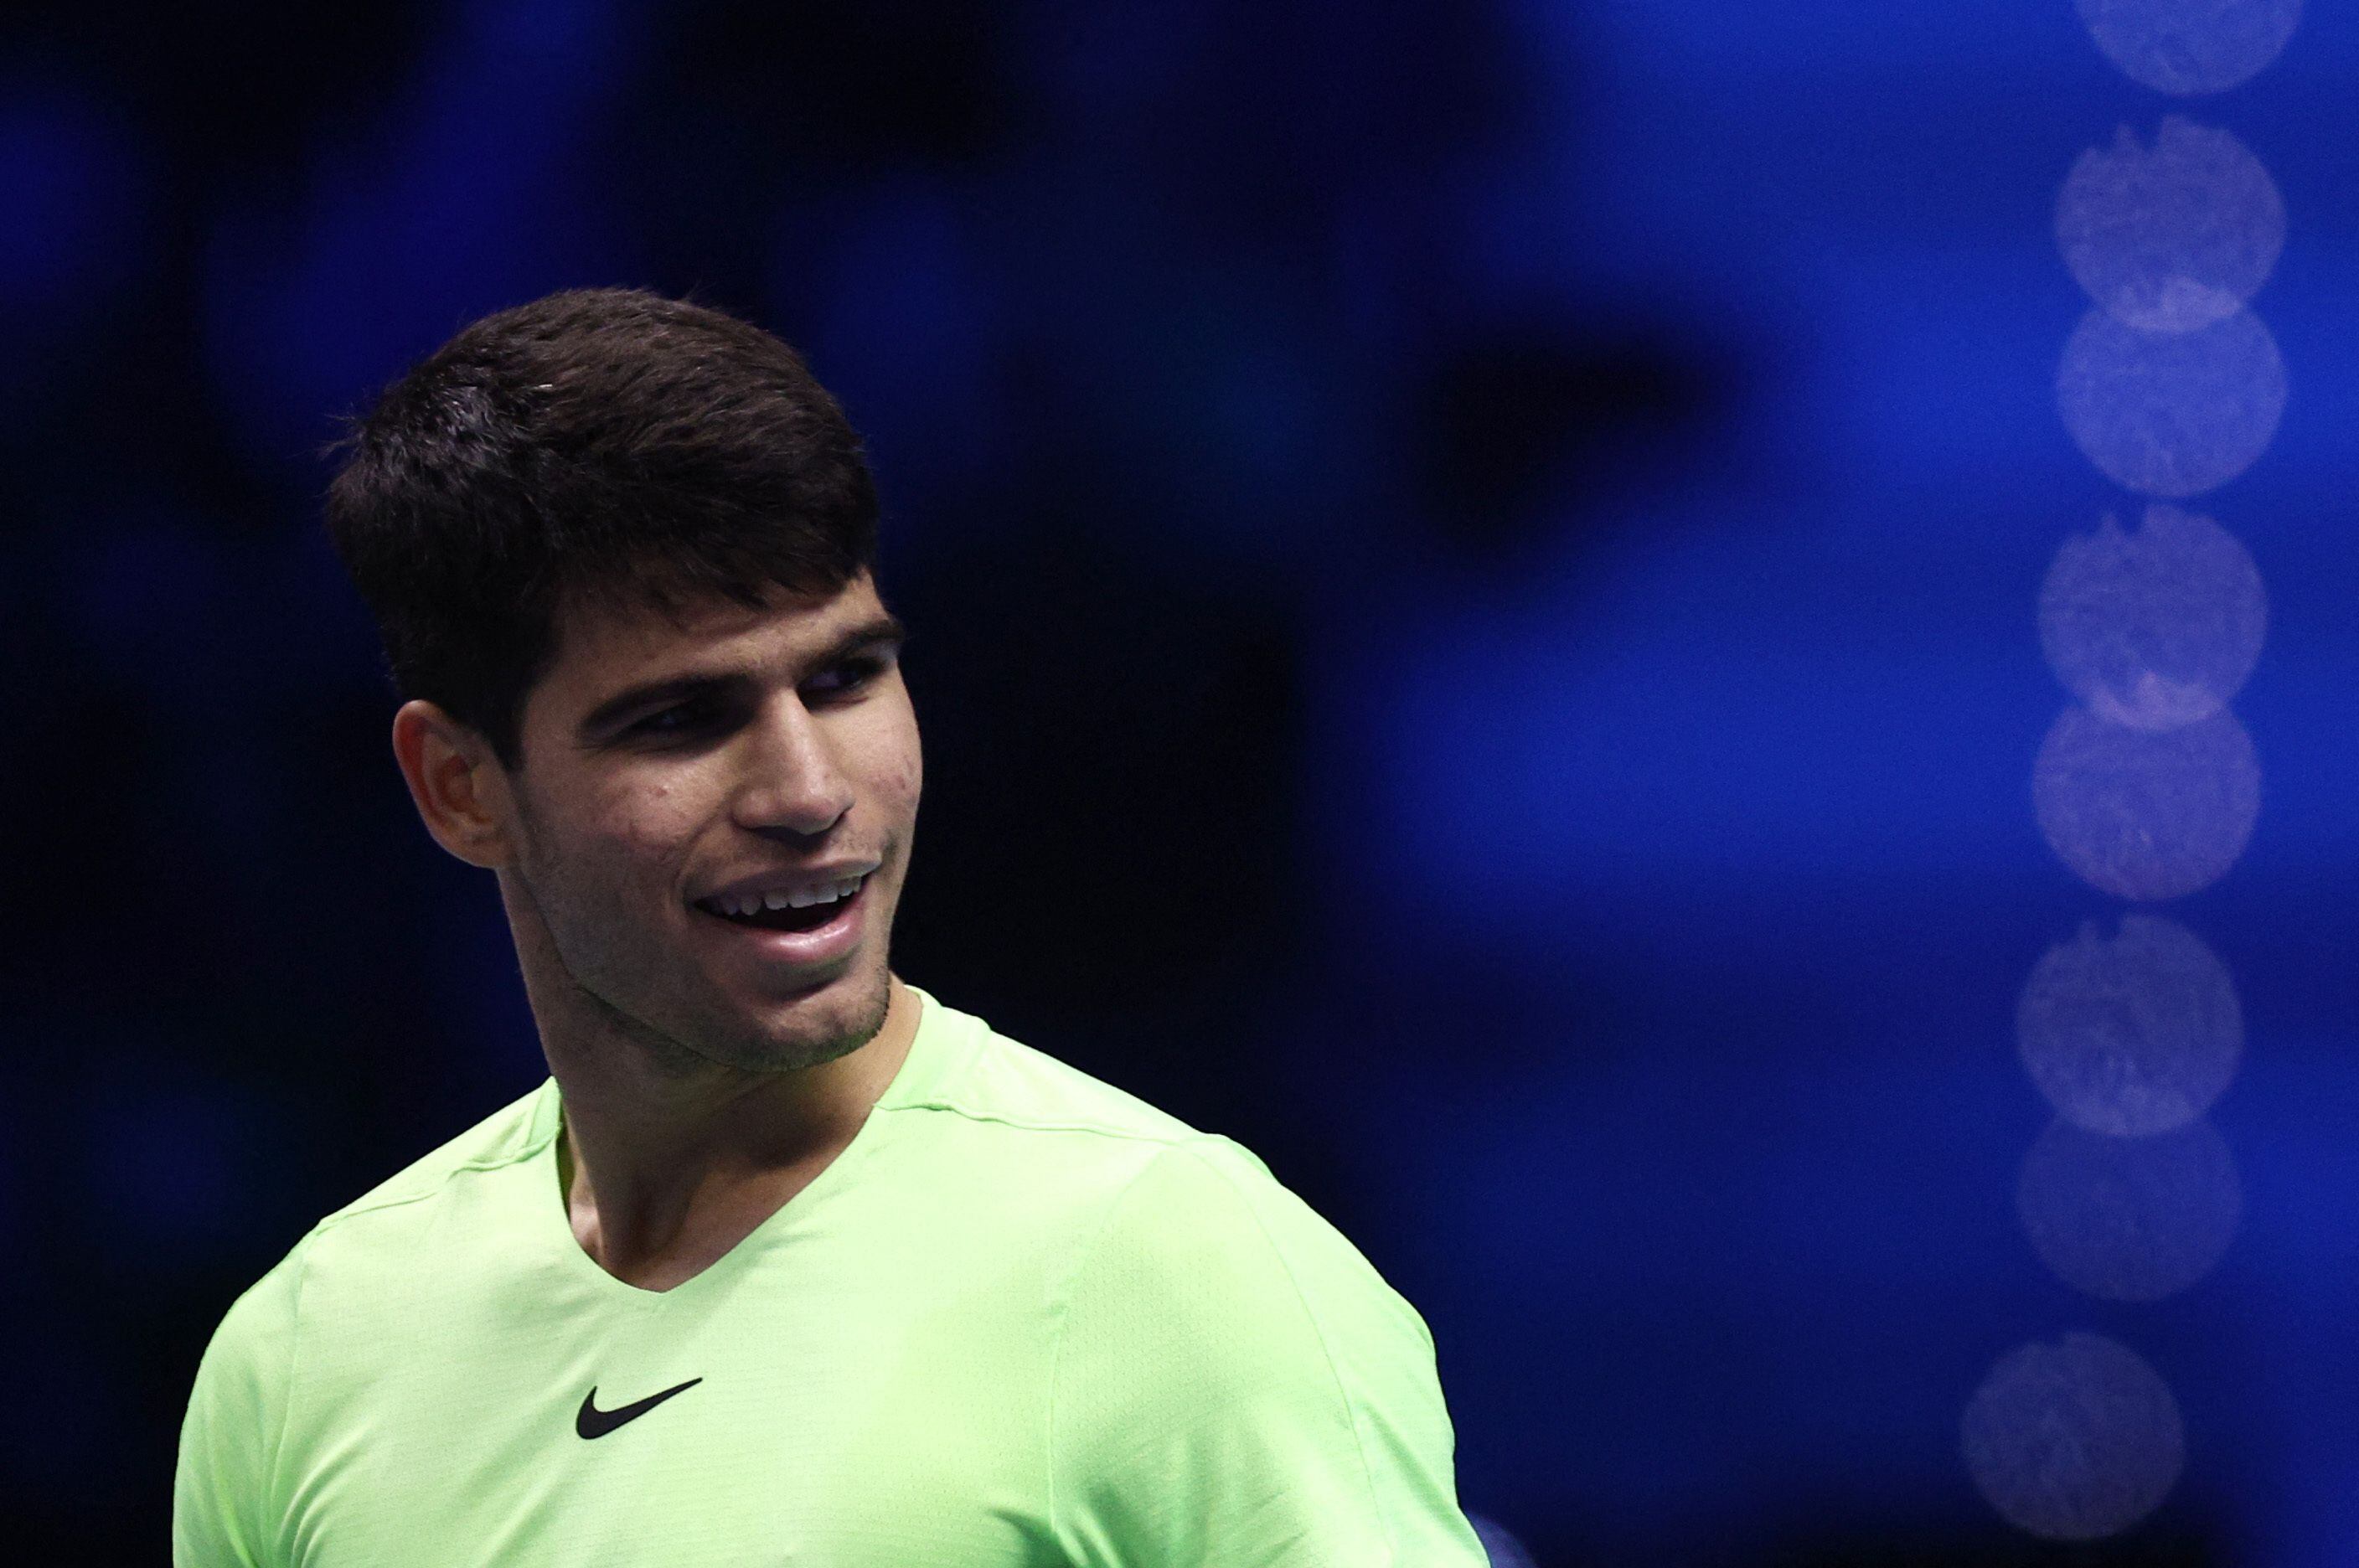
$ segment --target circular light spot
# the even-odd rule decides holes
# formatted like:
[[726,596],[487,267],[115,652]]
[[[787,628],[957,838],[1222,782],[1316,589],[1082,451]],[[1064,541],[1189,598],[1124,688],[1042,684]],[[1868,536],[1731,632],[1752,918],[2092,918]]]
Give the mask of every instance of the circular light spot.
[[2112,149],[2090,148],[2077,160],[2060,194],[2056,217],[2057,238],[2070,269],[2093,299],[2125,323],[2152,332],[2190,331],[2232,315],[2256,294],[2273,268],[2285,241],[2287,213],[2267,170],[2232,134],[2174,115],[2163,118],[2151,152],[2141,147],[2128,125],[2120,126]]
[[2114,515],[2106,514],[2094,534],[2066,540],[2042,584],[2038,615],[2042,648],[2061,681],[2097,715],[2115,724],[2149,731],[2175,728],[2207,718],[2223,707],[2243,685],[2258,658],[2267,627],[2267,602],[2260,574],[2242,542],[2210,518],[2155,503],[2136,532],[2125,534]]
[[2242,1209],[2241,1186],[2227,1146],[2209,1123],[2200,1120],[2169,1133],[2137,1138],[2110,1138],[2058,1119],[2037,1141],[2024,1161],[2017,1192],[2019,1215],[2035,1251],[2058,1277],[2082,1292],[2114,1301],[2152,1301],[2190,1286],[2212,1269],[2232,1241]]
[[2120,1138],[2145,1137],[2181,1127],[2204,1114],[2232,1079],[2243,1044],[2243,1019],[2228,970],[2202,942],[2173,920],[2130,912],[2109,941],[2093,921],[2084,923],[2074,940],[2052,946],[2034,968],[2018,1000],[2018,1047],[2031,1080],[2061,1116],[2088,1131]]
[[2183,332],[2149,332],[2125,324],[2103,309],[2092,309],[2069,339],[2057,379],[2060,414],[2077,444],[2094,465],[2125,487],[2147,495],[2179,498],[2215,487],[2243,473],[2266,450],[2282,416],[2287,392],[2285,367],[2268,331],[2251,311],[2241,310],[2204,327]]
[[2221,92],[2247,81],[2277,57],[2295,27],[2301,11],[2300,0],[2076,0],[2078,11],[2100,49],[2115,66],[2138,82],[2162,92],[2184,95]]
[[2121,1532],[2151,1513],[2174,1485],[2184,1465],[2184,1430],[2175,1400],[2158,1375],[2136,1353],[2110,1339],[2076,1332],[2053,1344],[2034,1342],[2001,1356],[1969,1402],[1962,1422],[1962,1453],[1976,1486],[2002,1517],[2031,1534],[2054,1541],[2092,1540]]
[[2036,816],[2048,844],[2076,875],[2108,894],[2137,903],[2181,897],[2211,884],[2228,870],[2248,843],[2259,808],[2260,776],[2251,742],[2230,710],[2169,732],[2142,731],[2111,724],[2076,704],[2066,708],[2048,733],[2034,763],[2033,790]]

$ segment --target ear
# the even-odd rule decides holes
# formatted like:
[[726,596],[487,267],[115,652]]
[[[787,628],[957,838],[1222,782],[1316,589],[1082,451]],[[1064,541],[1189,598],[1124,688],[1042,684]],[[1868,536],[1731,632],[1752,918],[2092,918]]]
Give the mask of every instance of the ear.
[[423,822],[440,845],[457,858],[482,868],[502,868],[512,859],[512,798],[506,773],[480,735],[429,701],[412,700],[404,703],[394,716],[391,739],[396,759]]

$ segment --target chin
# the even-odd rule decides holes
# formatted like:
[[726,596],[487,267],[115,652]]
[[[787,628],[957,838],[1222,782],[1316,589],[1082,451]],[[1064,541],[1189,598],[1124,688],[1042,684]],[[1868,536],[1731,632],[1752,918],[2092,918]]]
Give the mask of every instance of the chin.
[[801,1047],[807,1050],[826,1041],[839,1047],[830,1054],[845,1054],[875,1036],[883,1029],[890,1006],[889,973],[881,967],[872,972],[864,966],[853,970],[813,990],[787,998],[778,1005],[784,1010],[767,1042],[771,1049]]

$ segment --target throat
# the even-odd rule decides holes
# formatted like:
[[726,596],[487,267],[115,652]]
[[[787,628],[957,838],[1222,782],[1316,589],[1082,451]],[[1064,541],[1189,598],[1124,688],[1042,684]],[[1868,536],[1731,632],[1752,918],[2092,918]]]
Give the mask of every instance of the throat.
[[670,1290],[696,1278],[725,1259],[810,1184],[842,1151],[839,1144],[806,1160],[720,1193],[701,1195],[683,1212],[658,1218],[603,1211],[588,1200],[569,1205],[570,1225],[578,1247],[603,1271],[623,1283],[652,1293]]

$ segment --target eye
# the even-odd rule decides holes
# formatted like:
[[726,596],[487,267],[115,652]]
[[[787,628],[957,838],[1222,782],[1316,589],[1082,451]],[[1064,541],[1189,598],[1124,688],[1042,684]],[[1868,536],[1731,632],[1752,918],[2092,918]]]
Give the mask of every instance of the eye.
[[640,720],[631,726],[632,732],[657,735],[679,734],[693,728],[706,715],[706,705],[700,702],[691,702],[663,710]]
[[[657,712],[630,724],[628,734],[654,737],[675,736],[700,732],[719,720],[713,703],[700,698]],[[832,697],[847,695],[862,690],[886,668],[886,660],[873,657],[857,657],[842,661],[819,676],[813,684],[819,695]],[[833,680],[835,684],[818,684]]]
[[848,659],[833,667],[826,674],[845,676],[842,685],[825,689],[828,694],[836,694],[859,689],[866,684],[884,670],[884,660],[872,657]]

